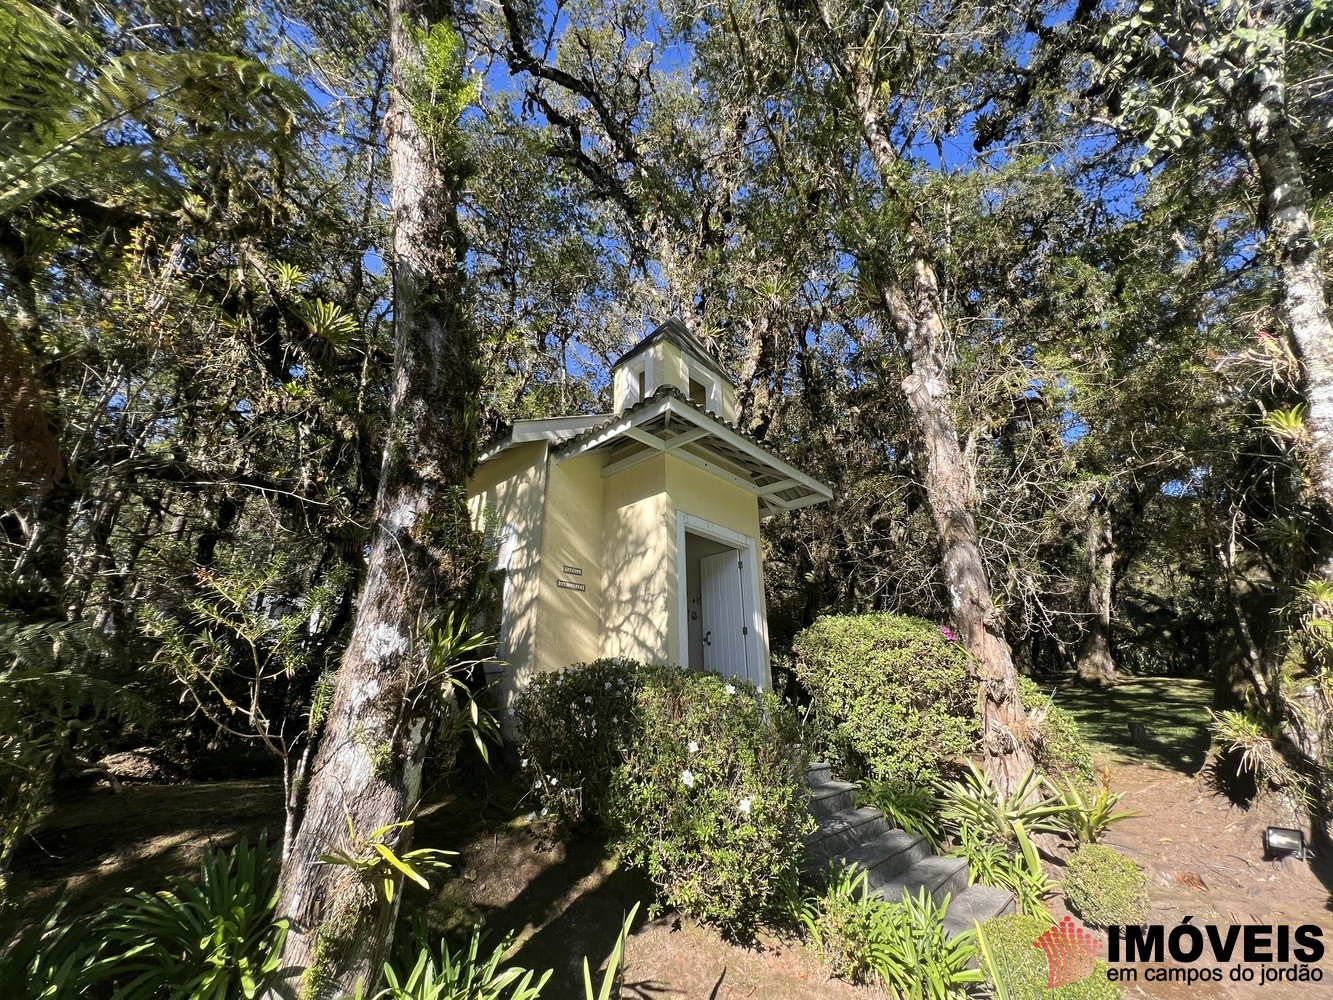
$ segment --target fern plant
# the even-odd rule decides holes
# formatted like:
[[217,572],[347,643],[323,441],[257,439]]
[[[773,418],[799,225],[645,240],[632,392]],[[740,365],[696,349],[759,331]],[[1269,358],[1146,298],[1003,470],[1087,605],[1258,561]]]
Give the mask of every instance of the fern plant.
[[[11,216],[52,190],[100,188],[125,203],[181,187],[183,173],[174,160],[225,154],[243,143],[280,150],[290,142],[293,121],[310,108],[309,99],[297,84],[251,60],[201,51],[162,52],[129,50],[111,54],[100,50],[89,35],[28,0],[0,0],[0,36],[6,40],[6,57],[0,64],[0,180],[0,211]],[[147,132],[159,138],[149,146],[123,140],[123,135]],[[192,129],[203,108],[208,108],[207,128]]]
[[99,729],[109,717],[121,722],[142,722],[150,716],[148,705],[120,675],[125,669],[103,635],[85,623],[48,620],[30,621],[0,616],[0,886],[16,841],[35,820],[45,805],[56,760],[81,746],[100,746]]

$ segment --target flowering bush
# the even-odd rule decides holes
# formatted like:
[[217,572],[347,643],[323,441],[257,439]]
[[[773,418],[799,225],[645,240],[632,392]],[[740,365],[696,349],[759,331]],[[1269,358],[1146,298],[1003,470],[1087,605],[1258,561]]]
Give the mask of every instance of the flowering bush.
[[940,777],[947,763],[976,749],[979,734],[974,687],[969,678],[969,657],[950,630],[918,618],[885,614],[823,617],[796,637],[793,647],[796,674],[812,697],[815,725],[812,729],[829,742],[825,749],[847,775],[928,785]]
[[798,866],[803,835],[812,828],[795,719],[772,695],[716,675],[663,666],[602,659],[541,678],[520,697],[516,710],[523,759],[543,808],[562,822],[599,824],[622,850],[625,860],[647,871],[666,903],[691,916],[733,932],[746,932],[777,897],[781,880]]
[[530,781],[541,809],[557,827],[597,826],[606,824],[610,780],[624,759],[625,748],[637,744],[642,730],[637,711],[639,691],[644,679],[644,669],[634,661],[605,659],[573,666],[562,671],[538,675],[516,700],[514,709],[524,777]]

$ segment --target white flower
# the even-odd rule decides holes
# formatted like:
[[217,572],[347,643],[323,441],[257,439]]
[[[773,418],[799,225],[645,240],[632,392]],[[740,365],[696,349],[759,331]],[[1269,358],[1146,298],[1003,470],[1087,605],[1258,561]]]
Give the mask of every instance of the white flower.
[[604,689],[609,690],[612,688],[612,682],[609,680],[604,683]]
[[526,816],[526,820],[529,822],[535,821],[538,814],[535,812],[531,812]]
[[690,754],[694,754],[698,752],[699,748],[699,744],[695,741],[691,740],[688,745],[688,750]]
[[593,700],[592,695],[585,695],[584,700],[585,704],[592,704]]
[[684,769],[681,774],[681,779],[687,788],[693,788],[695,783],[695,777],[690,769]]
[[614,723],[618,723],[618,716],[613,716],[611,721]]
[[744,814],[749,815],[751,812],[752,799],[748,796],[741,799],[738,806],[739,810]]
[[736,689],[734,685],[729,683],[725,687],[725,693],[730,696],[736,694]]
[[526,768],[529,764],[528,758],[522,758],[520,762],[522,768]]
[[545,816],[548,814],[548,809],[544,807],[540,810],[540,815]]
[[549,779],[550,785],[554,786],[558,785],[558,779],[552,775]]

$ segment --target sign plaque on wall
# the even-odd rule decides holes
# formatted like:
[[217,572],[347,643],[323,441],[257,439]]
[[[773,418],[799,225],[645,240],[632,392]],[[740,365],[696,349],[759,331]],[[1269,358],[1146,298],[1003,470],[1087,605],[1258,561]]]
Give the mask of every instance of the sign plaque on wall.
[[586,585],[581,583],[560,579],[556,581],[558,587],[568,589],[579,591],[586,591]]
[[563,565],[562,570],[565,574],[579,576],[583,575],[583,568],[567,565]]

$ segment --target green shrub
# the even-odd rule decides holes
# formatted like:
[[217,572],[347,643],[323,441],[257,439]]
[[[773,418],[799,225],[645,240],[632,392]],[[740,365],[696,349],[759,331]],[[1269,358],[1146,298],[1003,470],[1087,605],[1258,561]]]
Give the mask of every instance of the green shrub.
[[1119,989],[1107,979],[1107,963],[1098,959],[1093,972],[1087,979],[1050,990],[1046,988],[1047,976],[1047,961],[1043,952],[1034,947],[1034,941],[1050,927],[1049,917],[1014,914],[988,920],[983,926],[979,939],[984,956],[982,964],[988,983],[1001,988],[994,991],[997,997],[1003,996],[1010,1000],[1116,1000],[1120,995]]
[[1020,692],[1028,720],[1025,742],[1033,756],[1036,769],[1047,777],[1068,783],[1073,782],[1088,791],[1096,786],[1096,769],[1092,752],[1073,716],[1054,702],[1053,697],[1030,678],[1020,677]]
[[826,731],[831,754],[849,773],[879,780],[902,780],[927,785],[940,777],[947,763],[976,749],[979,729],[975,707],[975,687],[969,677],[969,657],[961,645],[947,640],[939,626],[917,618],[884,614],[824,617],[798,635],[792,645],[797,675],[812,697],[815,731]]
[[709,673],[615,661],[577,665],[532,684],[515,705],[522,754],[541,808],[561,820],[599,824],[620,848],[626,861],[645,870],[667,904],[691,916],[734,932],[748,931],[777,898],[783,877],[798,864],[804,835],[812,827],[796,722],[787,708],[771,695]]
[[830,873],[828,886],[822,896],[812,897],[802,920],[811,942],[829,966],[829,972],[852,983],[870,983],[878,978],[878,967],[884,963],[885,940],[889,937],[889,920],[893,917],[883,900],[865,899],[865,873],[849,867]]
[[536,676],[513,704],[523,770],[542,809],[559,828],[606,824],[611,780],[624,761],[626,749],[641,739],[638,707],[639,691],[646,675],[641,665],[629,660],[603,659]]
[[1131,860],[1113,849],[1103,845],[1091,844],[1080,847],[1070,858],[1062,887],[1069,906],[1091,926],[1100,927],[1142,923],[1147,917],[1146,879],[1140,867]]

